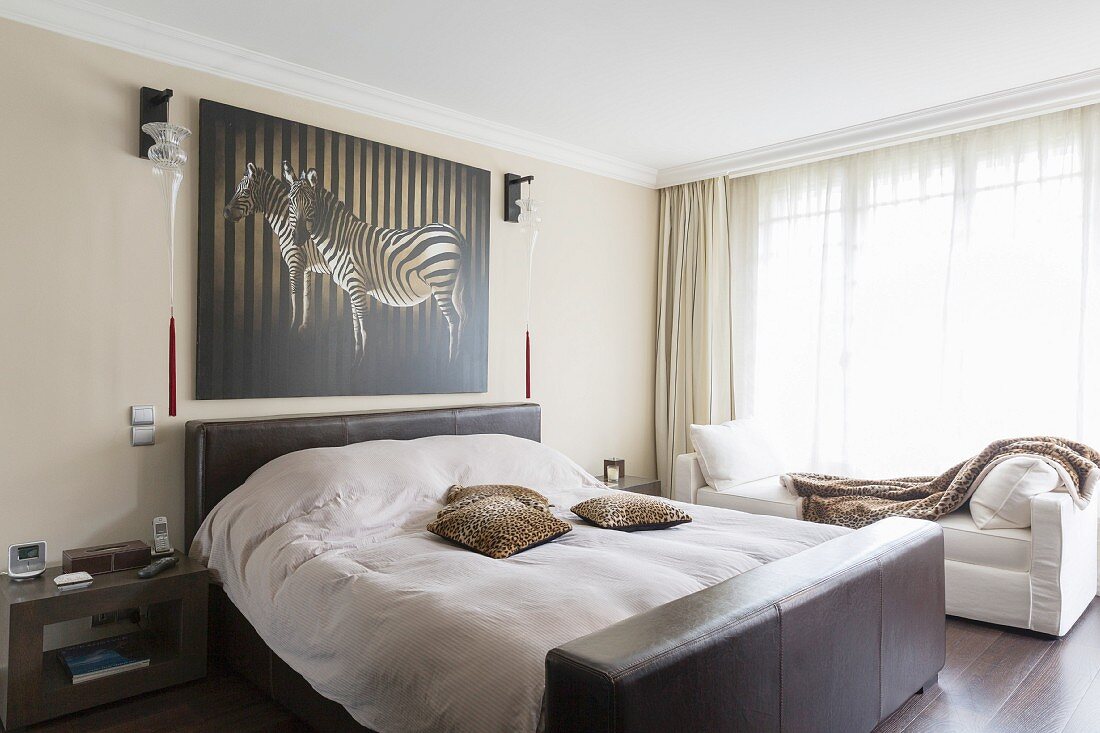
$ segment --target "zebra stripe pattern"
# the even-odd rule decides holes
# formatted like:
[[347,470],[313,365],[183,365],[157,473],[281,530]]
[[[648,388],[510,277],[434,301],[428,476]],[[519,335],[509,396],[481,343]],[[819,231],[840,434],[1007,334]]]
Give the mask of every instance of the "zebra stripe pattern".
[[296,178],[292,166],[284,160],[283,174],[289,185],[288,225],[294,236],[307,237],[315,245],[335,282],[348,293],[353,315],[353,331],[357,359],[362,360],[366,344],[365,320],[368,295],[389,306],[410,307],[433,297],[448,326],[450,360],[454,360],[458,354],[465,315],[463,265],[467,245],[458,230],[451,225],[435,223],[407,229],[392,229],[377,227],[356,217],[332,192],[318,186],[317,172],[312,168]]
[[[230,221],[236,222],[257,212],[262,214],[279,243],[280,253],[289,271],[289,289],[291,296],[291,329],[304,330],[311,323],[311,273],[328,274],[329,268],[312,240],[303,235],[300,242],[290,219],[289,185],[266,170],[248,162],[244,175],[237,185],[232,196],[223,210],[224,217]],[[301,309],[298,308],[298,294],[301,288]]]
[[[202,99],[199,104],[197,310],[195,395],[200,399],[220,399],[337,395],[455,394],[486,391],[488,370],[491,173],[480,168],[359,137]],[[284,250],[294,263],[293,242],[283,243],[260,210],[235,222],[223,216],[249,163],[270,173],[287,190],[281,167],[285,159],[298,171],[317,169],[319,186],[332,192],[360,219],[383,228],[399,230],[431,223],[451,224],[461,235],[466,247],[462,264],[465,313],[457,359],[449,360],[449,325],[433,296],[413,307],[394,307],[368,296],[365,323],[370,345],[360,360],[355,350],[350,295],[328,274],[307,273],[308,255],[301,265],[296,298],[290,290],[291,277]],[[303,322],[303,307],[309,307],[309,328],[291,328],[292,319]],[[309,299],[302,301],[304,288],[311,287]]]

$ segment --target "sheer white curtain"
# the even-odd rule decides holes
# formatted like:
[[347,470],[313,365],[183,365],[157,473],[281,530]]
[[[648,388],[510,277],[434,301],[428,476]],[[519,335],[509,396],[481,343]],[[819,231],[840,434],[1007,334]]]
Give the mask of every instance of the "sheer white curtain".
[[791,466],[798,470],[876,476],[939,472],[998,437],[1052,433],[1100,445],[1100,249],[1100,107],[1094,106],[755,176],[750,207],[745,207],[732,185],[727,209],[745,218],[731,223],[730,238],[736,261],[744,262],[746,287],[736,288],[734,307],[749,325],[735,332],[734,369],[752,376],[737,379],[736,414],[757,417],[779,440]]

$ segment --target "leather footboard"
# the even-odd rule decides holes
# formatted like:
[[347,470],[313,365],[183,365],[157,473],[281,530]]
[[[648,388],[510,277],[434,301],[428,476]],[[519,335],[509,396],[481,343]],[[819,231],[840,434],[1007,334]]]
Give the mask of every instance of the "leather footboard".
[[846,733],[869,731],[938,674],[945,660],[944,564],[942,531],[935,522],[890,518],[753,570],[561,646],[547,654],[546,728],[549,733],[640,733],[678,731],[836,731]]

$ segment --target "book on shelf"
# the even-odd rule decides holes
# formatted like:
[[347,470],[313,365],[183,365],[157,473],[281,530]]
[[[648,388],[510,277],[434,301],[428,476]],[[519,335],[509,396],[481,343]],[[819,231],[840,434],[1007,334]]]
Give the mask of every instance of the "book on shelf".
[[150,666],[150,657],[137,632],[124,635],[71,646],[58,650],[57,654],[71,676],[72,682],[76,684],[140,668]]

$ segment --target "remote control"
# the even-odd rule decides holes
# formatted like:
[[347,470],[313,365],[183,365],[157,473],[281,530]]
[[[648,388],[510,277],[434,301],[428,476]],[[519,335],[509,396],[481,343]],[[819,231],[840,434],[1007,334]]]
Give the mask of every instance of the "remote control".
[[149,565],[138,571],[138,577],[145,579],[154,577],[161,572],[177,565],[179,561],[179,557],[174,556],[162,558],[154,561]]
[[54,578],[54,582],[59,590],[69,590],[81,588],[89,586],[93,582],[93,578],[88,572],[77,572],[59,575]]

